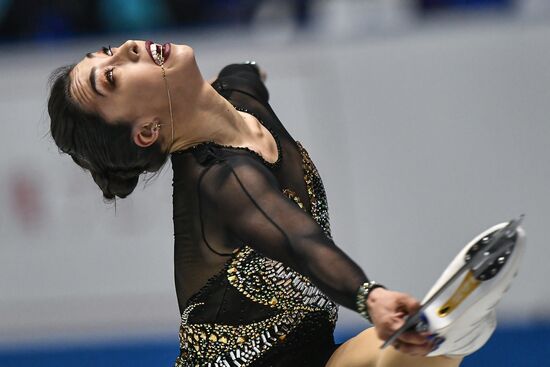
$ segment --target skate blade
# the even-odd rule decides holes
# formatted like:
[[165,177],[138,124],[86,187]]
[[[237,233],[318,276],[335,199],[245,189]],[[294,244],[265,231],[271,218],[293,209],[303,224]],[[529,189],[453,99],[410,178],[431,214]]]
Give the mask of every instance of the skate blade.
[[[466,272],[471,271],[465,278],[462,283],[444,305],[438,311],[439,317],[446,317],[464,301],[468,295],[476,289],[482,281],[490,279],[489,275],[495,276],[504,265],[511,254],[515,243],[515,238],[517,229],[525,217],[523,213],[519,218],[511,220],[505,227],[492,233],[488,238],[484,238],[477,244],[471,247],[473,248],[478,245],[478,249],[467,252],[465,260],[465,264],[448,280],[425,302],[421,306],[416,312],[406,317],[405,323],[386,340],[381,347],[381,350],[392,344],[404,333],[410,331],[423,332],[429,329],[427,318],[423,312],[460,277]],[[499,260],[506,255],[505,261]]]

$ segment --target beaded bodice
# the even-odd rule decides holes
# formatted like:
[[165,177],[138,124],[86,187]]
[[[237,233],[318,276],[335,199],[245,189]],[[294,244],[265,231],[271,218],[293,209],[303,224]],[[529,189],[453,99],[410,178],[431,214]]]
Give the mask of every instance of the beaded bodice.
[[[305,318],[318,318],[319,322],[328,323],[333,330],[337,317],[338,307],[321,292],[305,277],[286,267],[281,263],[267,258],[260,255],[250,247],[243,246],[227,264],[220,275],[210,282],[209,287],[216,285],[230,286],[250,302],[265,306],[266,317],[258,321],[241,321],[235,325],[216,322],[203,322],[193,323],[188,321],[192,312],[200,312],[200,307],[204,305],[204,295],[199,295],[189,305],[183,313],[180,329],[180,348],[183,352],[175,366],[193,366],[197,363],[210,363],[214,366],[248,366],[279,344],[285,343],[287,338]],[[244,298],[239,305],[243,307]]]
[[[269,131],[277,143],[278,159],[273,163],[267,162],[256,152],[247,148],[224,146],[208,141],[171,155],[174,177],[175,279],[181,314],[180,337],[180,353],[175,366],[323,366],[334,347],[333,332],[337,318],[337,302],[353,308],[356,290],[366,278],[360,269],[335,246],[331,236],[326,194],[318,171],[303,145],[293,139],[274,114],[267,102],[267,91],[255,73],[238,71],[221,77],[212,85],[238,109],[254,115]],[[305,350],[318,351],[306,356],[296,352]]]
[[[180,330],[180,348],[182,352],[175,367],[193,366],[206,361],[214,366],[247,366],[257,360],[278,344],[284,343],[288,335],[306,318],[319,318],[319,322],[328,323],[330,329],[334,328],[337,318],[338,307],[305,276],[297,272],[280,262],[263,256],[252,248],[246,245],[236,250],[220,272],[210,279],[206,285],[188,301],[187,306],[183,312]],[[247,322],[242,319],[236,326],[222,323],[203,322],[195,323],[189,322],[190,316],[193,312],[200,312],[200,308],[205,305],[205,298],[215,287],[230,287],[249,301],[265,307],[269,316],[258,321]],[[320,176],[308,153],[300,142],[296,143],[302,157],[303,176],[311,204],[311,215],[322,227],[326,235],[330,237],[330,228],[326,196]],[[302,210],[306,210],[302,201],[291,189],[284,189],[283,193],[293,200]]]

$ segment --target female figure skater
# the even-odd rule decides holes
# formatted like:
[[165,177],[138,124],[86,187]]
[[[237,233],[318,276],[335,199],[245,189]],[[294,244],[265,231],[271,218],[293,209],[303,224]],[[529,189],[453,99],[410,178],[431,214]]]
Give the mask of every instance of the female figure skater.
[[[51,122],[51,133],[60,150],[69,154],[78,165],[88,170],[106,199],[123,198],[133,192],[141,173],[158,171],[170,156],[173,168],[173,216],[175,232],[175,285],[181,316],[180,339],[181,352],[175,366],[367,366],[371,367],[422,366],[450,367],[459,365],[463,354],[459,350],[435,357],[428,357],[442,342],[431,333],[406,332],[390,348],[379,350],[381,343],[403,324],[404,317],[419,308],[418,302],[408,295],[388,290],[367,278],[359,266],[337,247],[331,238],[326,198],[321,179],[305,148],[291,137],[268,104],[268,93],[257,66],[253,63],[233,64],[224,68],[213,83],[206,82],[198,69],[192,49],[188,46],[128,40],[118,48],[107,47],[87,55],[78,64],[59,69],[54,75],[48,106]],[[374,326],[340,346],[334,344],[333,334],[338,308],[337,304],[353,309],[370,319]]]

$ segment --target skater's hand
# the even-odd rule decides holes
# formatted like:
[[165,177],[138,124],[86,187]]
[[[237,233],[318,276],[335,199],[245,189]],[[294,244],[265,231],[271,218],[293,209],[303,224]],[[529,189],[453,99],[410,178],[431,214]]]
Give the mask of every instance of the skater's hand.
[[264,82],[265,82],[267,78],[267,74],[265,70],[260,67],[259,70],[260,77],[263,83]]
[[[404,324],[406,316],[417,311],[420,307],[419,302],[407,294],[388,290],[381,288],[376,288],[371,291],[367,300],[367,306],[378,337],[382,340],[387,340],[397,330]],[[404,353],[412,355],[427,355],[433,348],[432,342],[427,339],[427,333],[407,332],[401,335],[393,345],[393,347]]]

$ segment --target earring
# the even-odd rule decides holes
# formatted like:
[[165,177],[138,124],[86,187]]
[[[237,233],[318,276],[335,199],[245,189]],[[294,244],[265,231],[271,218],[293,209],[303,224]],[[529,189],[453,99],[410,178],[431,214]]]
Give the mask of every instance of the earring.
[[155,125],[152,130],[155,132],[157,132],[160,128],[161,125],[157,122],[156,121]]

